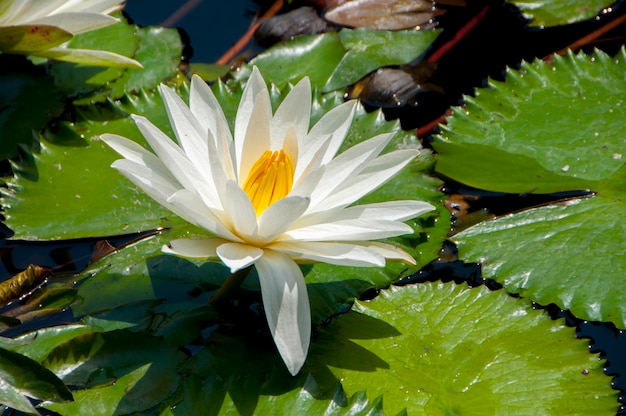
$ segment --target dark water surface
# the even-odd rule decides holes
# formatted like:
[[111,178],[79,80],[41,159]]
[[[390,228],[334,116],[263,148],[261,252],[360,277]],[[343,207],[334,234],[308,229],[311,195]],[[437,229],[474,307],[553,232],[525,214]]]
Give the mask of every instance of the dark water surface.
[[225,52],[246,32],[259,8],[252,0],[170,0],[164,1],[142,0],[127,0],[125,11],[135,23],[143,26],[160,25],[183,28],[191,39],[191,44],[193,51],[193,61],[210,63],[215,61]]

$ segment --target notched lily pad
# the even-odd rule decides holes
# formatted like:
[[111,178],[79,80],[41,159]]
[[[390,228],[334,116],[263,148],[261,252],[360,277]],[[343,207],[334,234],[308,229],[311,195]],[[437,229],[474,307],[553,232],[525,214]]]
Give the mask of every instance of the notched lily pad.
[[589,354],[586,341],[575,339],[574,330],[557,321],[553,321],[542,311],[533,310],[526,301],[512,298],[503,291],[491,292],[485,286],[469,290],[466,286],[440,282],[383,290],[378,298],[368,302],[357,302],[352,311],[335,319],[328,328],[321,328],[303,371],[310,371],[324,389],[340,380],[347,394],[365,389],[370,396],[382,395],[385,414],[396,414],[404,410],[409,414],[453,414],[474,415],[497,414],[517,415],[534,414],[614,414],[617,408],[617,392],[611,389],[610,379],[602,373],[603,362],[598,356]]
[[519,71],[508,70],[506,82],[492,82],[490,88],[478,90],[475,98],[468,98],[466,108],[456,108],[433,145],[439,153],[437,169],[440,173],[478,188],[509,193],[547,193],[561,191],[588,189],[595,193],[594,197],[557,206],[541,207],[479,224],[457,235],[460,256],[467,261],[482,262],[484,275],[502,283],[508,291],[520,294],[545,305],[553,303],[583,319],[614,322],[619,328],[626,328],[626,293],[623,289],[623,277],[626,273],[626,261],[623,256],[610,255],[626,251],[625,227],[620,214],[626,210],[626,172],[623,157],[626,153],[626,143],[623,138],[623,126],[626,119],[625,86],[621,81],[626,70],[626,55],[623,48],[614,58],[598,50],[591,58],[584,54],[556,57],[552,63],[523,63]]

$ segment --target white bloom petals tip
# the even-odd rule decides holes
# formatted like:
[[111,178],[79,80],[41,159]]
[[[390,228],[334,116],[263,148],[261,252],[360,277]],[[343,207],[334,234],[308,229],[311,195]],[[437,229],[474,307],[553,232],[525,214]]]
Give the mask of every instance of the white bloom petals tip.
[[125,158],[114,165],[157,201],[184,219],[212,234],[214,238],[173,240],[164,252],[194,258],[218,259],[234,273],[253,265],[257,270],[268,324],[279,352],[291,375],[298,373],[305,361],[310,342],[311,314],[304,278],[297,262],[322,262],[336,265],[360,267],[384,266],[388,260],[415,264],[415,260],[406,252],[390,244],[372,241],[412,233],[413,229],[403,222],[435,209],[430,203],[410,200],[391,201],[362,205],[354,205],[359,198],[373,191],[390,179],[416,155],[415,151],[402,150],[381,154],[392,138],[391,134],[382,134],[339,152],[349,130],[357,102],[344,103],[331,110],[311,127],[311,83],[305,78],[295,85],[273,113],[268,89],[258,69],[254,67],[243,92],[232,132],[215,96],[206,83],[195,76],[191,83],[189,107],[170,87],[159,87],[175,137],[168,137],[145,117],[134,115],[133,119],[154,153],[120,136],[103,135],[102,140]]

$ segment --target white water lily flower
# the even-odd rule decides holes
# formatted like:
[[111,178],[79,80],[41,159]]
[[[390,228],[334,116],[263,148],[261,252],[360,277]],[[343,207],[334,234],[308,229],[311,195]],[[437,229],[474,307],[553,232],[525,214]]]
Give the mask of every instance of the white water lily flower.
[[394,134],[382,134],[360,143],[337,155],[351,123],[356,103],[347,102],[329,111],[309,130],[311,107],[311,86],[306,77],[293,88],[273,115],[267,85],[255,67],[244,89],[235,120],[233,135],[222,110],[210,88],[198,77],[192,78],[189,108],[173,90],[162,85],[160,89],[178,145],[142,116],[134,115],[133,119],[155,153],[150,152],[134,142],[116,135],[106,134],[100,138],[125,158],[115,161],[112,165],[161,204],[188,221],[212,233],[214,238],[173,240],[163,251],[193,258],[218,258],[234,273],[253,264],[257,269],[267,321],[277,347],[289,371],[295,375],[303,365],[309,347],[311,324],[310,308],[304,278],[297,262],[319,262],[349,266],[384,266],[387,259],[415,264],[415,260],[407,253],[392,245],[372,240],[412,233],[412,228],[402,222],[435,208],[428,203],[408,200],[362,205],[351,204],[382,185],[418,154],[417,150],[400,150],[380,155]]
[[[76,34],[87,32],[118,23],[119,19],[109,16],[109,14],[122,9],[126,1],[120,0],[0,0],[0,51],[25,54],[77,63],[81,63],[100,66],[112,66],[142,68],[140,63],[130,58],[114,53],[105,51],[85,49],[69,49],[64,42]],[[53,33],[47,32],[47,27],[57,28],[67,33],[65,38],[62,32]]]

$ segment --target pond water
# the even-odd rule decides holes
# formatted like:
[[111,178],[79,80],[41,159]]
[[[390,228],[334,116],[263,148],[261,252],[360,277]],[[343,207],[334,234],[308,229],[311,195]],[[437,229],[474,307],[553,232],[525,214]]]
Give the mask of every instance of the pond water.
[[132,19],[136,23],[143,26],[158,25],[183,28],[191,39],[191,45],[193,49],[193,61],[198,62],[214,62],[244,34],[250,25],[259,7],[250,0],[233,0],[225,1],[203,0],[169,0],[165,2],[156,2],[149,0],[129,0],[126,5],[125,11]]

